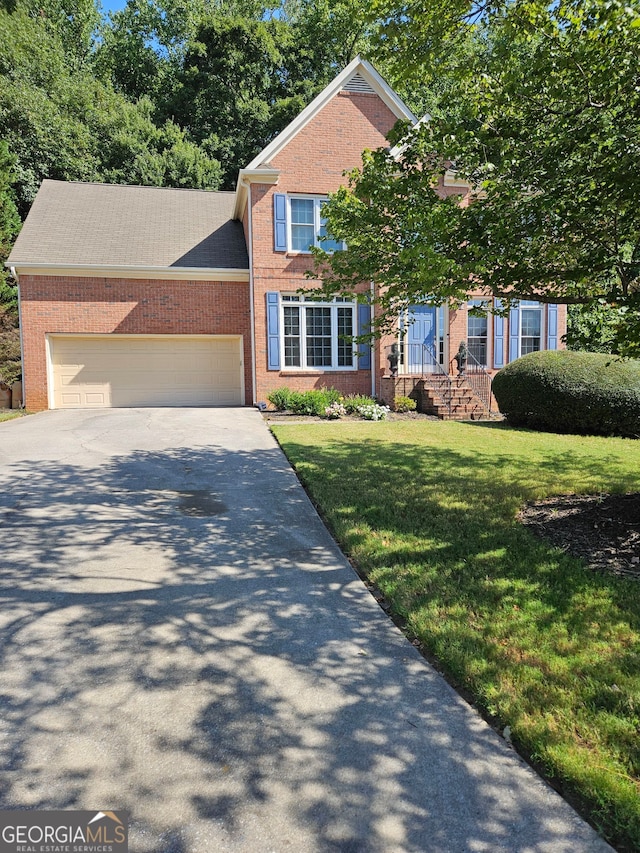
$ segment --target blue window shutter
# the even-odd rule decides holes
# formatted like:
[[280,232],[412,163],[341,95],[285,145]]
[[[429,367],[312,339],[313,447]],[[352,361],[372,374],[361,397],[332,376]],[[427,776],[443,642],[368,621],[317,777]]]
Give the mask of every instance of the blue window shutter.
[[[370,320],[371,316],[369,303],[359,303],[357,307],[358,315],[358,335],[367,334],[370,330]],[[371,369],[371,347],[369,344],[361,343],[358,346],[358,369]]]
[[268,370],[280,370],[280,364],[279,315],[279,292],[266,292],[267,306],[267,327],[268,349]]
[[520,353],[519,318],[520,312],[518,307],[513,307],[509,313],[509,361],[511,362],[515,360],[519,357]]
[[286,195],[277,193],[273,195],[274,205],[274,250],[277,252],[287,252],[287,212]]
[[558,306],[554,304],[549,304],[547,308],[547,350],[557,350],[558,346]]
[[[505,365],[504,354],[504,349],[505,343],[504,338],[505,324],[504,317],[496,315],[494,318],[494,368],[499,369]],[[495,305],[499,311],[502,307],[502,301],[496,298]]]

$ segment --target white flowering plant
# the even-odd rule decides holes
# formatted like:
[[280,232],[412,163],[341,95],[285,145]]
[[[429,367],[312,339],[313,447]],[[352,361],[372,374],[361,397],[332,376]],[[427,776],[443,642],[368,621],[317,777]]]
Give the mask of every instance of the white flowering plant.
[[325,417],[328,419],[338,419],[346,415],[347,411],[345,407],[339,402],[335,402],[325,408]]
[[377,421],[384,420],[387,416],[390,410],[388,406],[371,403],[373,404],[358,406],[357,411],[364,420]]

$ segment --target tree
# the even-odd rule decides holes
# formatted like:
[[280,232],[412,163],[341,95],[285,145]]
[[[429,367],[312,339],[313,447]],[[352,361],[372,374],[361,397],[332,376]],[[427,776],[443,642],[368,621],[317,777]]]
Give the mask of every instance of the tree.
[[110,84],[96,79],[88,67],[74,71],[69,65],[62,39],[46,22],[19,9],[10,14],[0,9],[0,43],[4,44],[0,57],[0,138],[5,140],[16,159],[13,183],[20,216],[25,217],[43,179],[102,181],[215,189],[220,183],[220,165],[207,149],[192,142],[185,131],[169,120],[156,122],[152,101],[144,97],[135,103],[115,91]]
[[[361,174],[351,174],[350,189],[339,194],[326,209],[332,234],[347,241],[345,256],[320,256],[318,272],[330,292],[351,288],[360,263],[368,274],[377,266],[381,283],[388,268],[396,272],[381,305],[390,317],[405,303],[429,298],[438,303],[461,299],[472,281],[499,298],[590,304],[599,299],[620,309],[619,343],[628,354],[640,347],[640,173],[637,168],[640,125],[640,14],[617,0],[576,0],[550,5],[540,0],[509,0],[480,6],[435,4],[420,18],[416,13],[424,4],[387,8],[382,43],[407,49],[408,63],[402,72],[405,83],[419,73],[435,75],[441,67],[451,83],[443,92],[456,95],[454,109],[441,100],[433,118],[406,134],[402,151],[369,157]],[[451,201],[438,198],[435,185],[450,164],[474,189],[474,203],[451,210]],[[395,246],[386,239],[363,245],[358,232],[377,216],[379,227],[397,235]],[[398,249],[407,262],[402,270],[392,253]],[[401,189],[392,188],[401,173]]]
[[14,315],[17,319],[17,297],[16,288],[9,284],[7,271],[5,270],[4,263],[9,254],[12,243],[20,228],[20,222],[13,192],[12,185],[14,177],[15,157],[10,154],[6,141],[0,141],[0,305],[5,307],[8,313]]
[[177,86],[166,100],[162,113],[172,116],[196,143],[206,146],[221,161],[224,172],[224,186],[234,186],[239,166],[246,165],[266,144],[304,105],[286,75],[285,50],[291,41],[291,29],[285,22],[277,20],[262,21],[244,17],[213,14],[202,20],[192,41],[188,46],[183,65],[176,78]]

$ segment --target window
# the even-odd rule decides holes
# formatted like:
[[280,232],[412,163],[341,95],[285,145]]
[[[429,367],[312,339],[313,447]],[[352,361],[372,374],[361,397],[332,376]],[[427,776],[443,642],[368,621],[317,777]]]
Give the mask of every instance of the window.
[[323,303],[310,300],[306,301],[303,296],[283,294],[281,298],[282,310],[282,357],[282,363],[285,368],[346,369],[354,368],[355,348],[351,339],[354,334],[355,305],[338,298],[333,303]]
[[539,304],[535,302],[529,302],[523,301],[521,304],[521,340],[520,353],[522,356],[532,352],[540,351],[541,346],[542,311]]
[[[483,366],[487,365],[488,318],[486,313],[480,316],[478,316],[468,313],[467,318],[467,345],[469,353],[478,364]],[[470,300],[468,303],[468,308],[486,307],[486,303],[482,300]]]
[[309,197],[288,197],[289,225],[289,250],[293,252],[309,252],[312,246],[317,246],[329,252],[340,250],[344,245],[340,242],[332,239],[320,240],[327,236],[326,221],[322,215],[322,206],[328,200],[325,198]]

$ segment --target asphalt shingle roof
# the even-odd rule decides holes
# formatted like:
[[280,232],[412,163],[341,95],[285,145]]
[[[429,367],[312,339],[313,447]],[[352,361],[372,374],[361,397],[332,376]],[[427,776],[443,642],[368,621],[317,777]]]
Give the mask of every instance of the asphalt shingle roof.
[[9,258],[9,263],[14,266],[34,264],[94,265],[154,267],[248,269],[248,259],[242,224],[232,220],[235,193],[44,180]]

